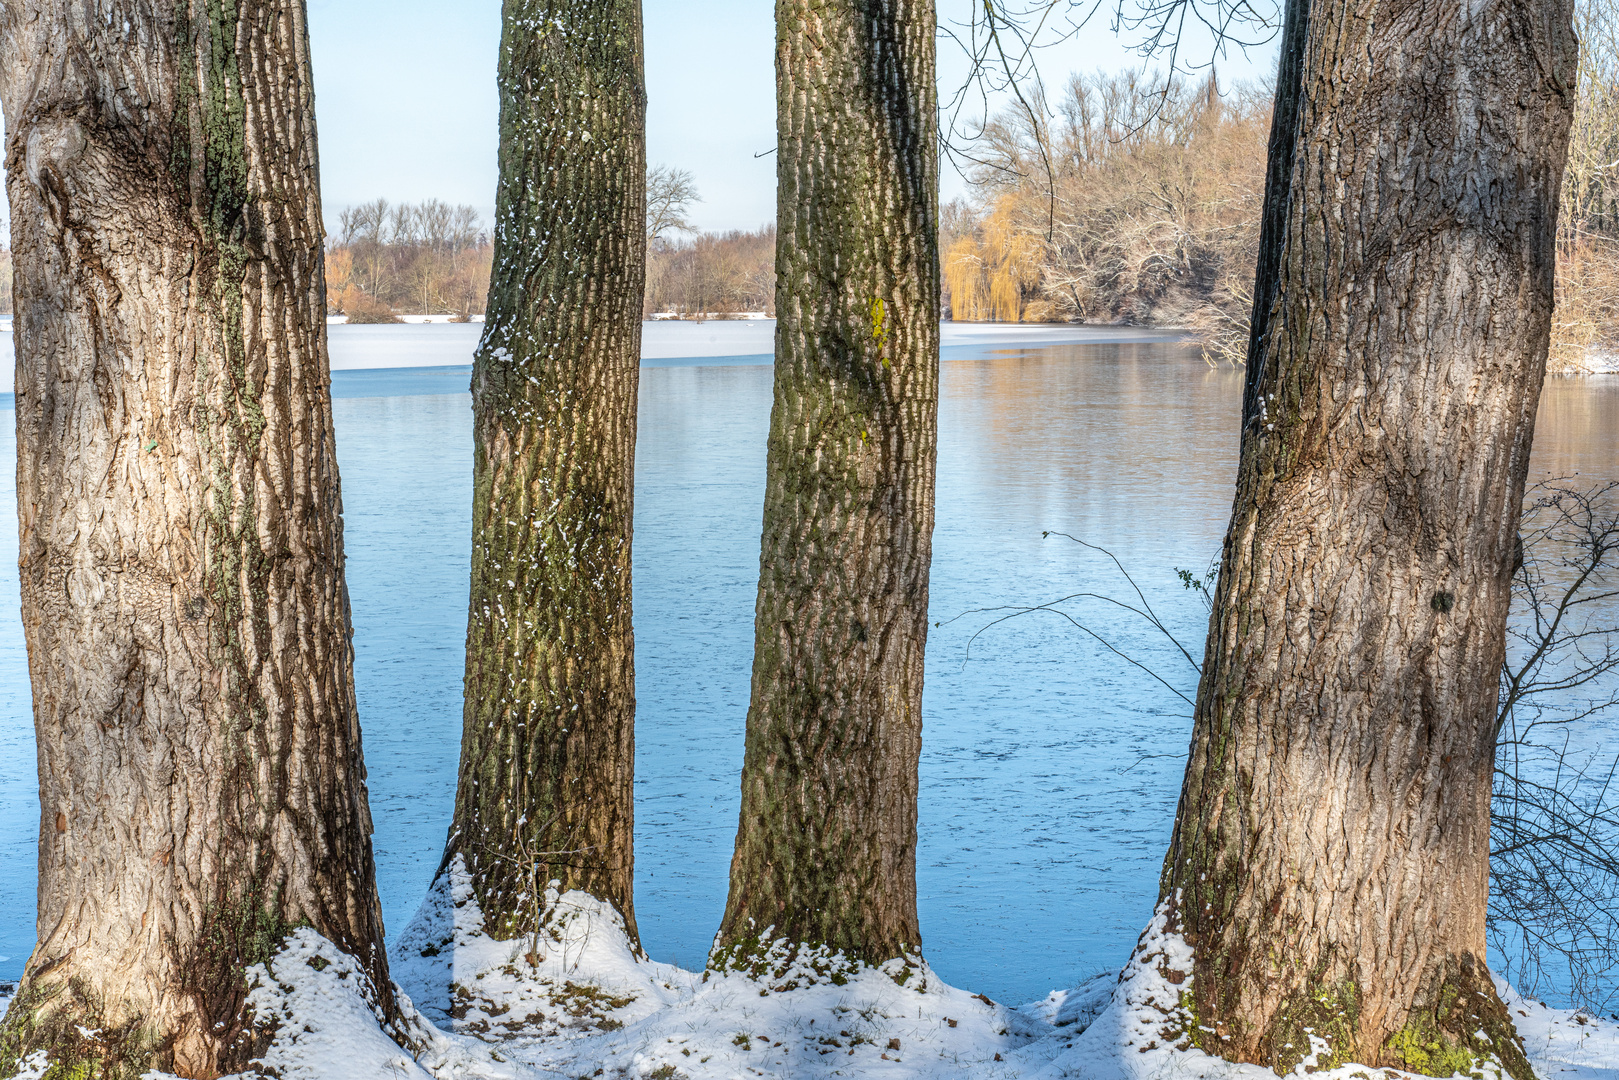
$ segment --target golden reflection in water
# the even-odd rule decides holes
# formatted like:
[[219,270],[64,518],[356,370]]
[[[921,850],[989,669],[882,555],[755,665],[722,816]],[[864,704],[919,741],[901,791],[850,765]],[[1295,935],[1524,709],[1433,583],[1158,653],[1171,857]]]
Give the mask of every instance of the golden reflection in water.
[[1554,376],[1547,379],[1542,394],[1531,461],[1530,484],[1551,477],[1586,477],[1593,483],[1619,478],[1619,376]]

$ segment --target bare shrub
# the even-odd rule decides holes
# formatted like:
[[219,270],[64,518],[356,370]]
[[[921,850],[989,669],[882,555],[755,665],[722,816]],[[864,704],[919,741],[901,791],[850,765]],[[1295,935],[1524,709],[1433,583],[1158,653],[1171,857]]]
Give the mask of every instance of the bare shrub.
[[685,316],[704,316],[740,312],[763,312],[773,316],[775,309],[775,226],[769,225],[754,231],[732,231],[721,234],[703,233],[676,241],[658,239],[649,243],[645,312],[673,312]]
[[976,229],[945,248],[944,266],[955,319],[1196,325],[1214,339],[1246,338],[1260,211],[1270,106],[1268,89],[1239,86],[1223,94],[1212,76],[1198,87],[1181,80],[1130,74],[1073,77],[1048,121],[1042,96],[1036,109],[1010,112],[984,127],[984,162],[974,176],[984,196]]

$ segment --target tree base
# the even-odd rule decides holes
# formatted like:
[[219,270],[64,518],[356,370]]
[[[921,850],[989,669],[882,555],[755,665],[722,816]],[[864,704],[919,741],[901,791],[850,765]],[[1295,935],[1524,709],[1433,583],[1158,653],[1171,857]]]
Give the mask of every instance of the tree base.
[[1467,1076],[1479,1080],[1536,1080],[1512,1020],[1485,968],[1470,957],[1451,960],[1435,980],[1435,989],[1407,1010],[1405,1025],[1391,1034],[1368,1031],[1363,1024],[1365,990],[1347,978],[1334,982],[1324,975],[1293,994],[1263,1031],[1244,1030],[1234,1017],[1214,1015],[1208,1004],[1222,996],[1199,985],[1211,967],[1173,926],[1173,907],[1162,903],[1120,977],[1119,993],[1139,1030],[1132,1045],[1141,1053],[1162,1049],[1197,1050],[1224,1060],[1264,1066],[1283,1076],[1360,1065],[1372,1070],[1396,1069],[1431,1077]]
[[45,987],[25,978],[0,1025],[0,1076],[10,1076],[33,1064],[42,1053],[51,1065],[44,1075],[50,1080],[135,1080],[157,1064],[162,1043],[143,1016],[137,1015],[116,1023],[108,1022],[106,1006],[81,979]]
[[909,952],[878,963],[869,964],[822,944],[799,942],[772,936],[772,927],[762,932],[714,949],[708,959],[708,971],[716,974],[737,973],[764,985],[769,992],[784,992],[825,983],[842,986],[861,970],[868,967],[883,973],[900,986],[920,992],[927,989],[929,970],[920,956]]

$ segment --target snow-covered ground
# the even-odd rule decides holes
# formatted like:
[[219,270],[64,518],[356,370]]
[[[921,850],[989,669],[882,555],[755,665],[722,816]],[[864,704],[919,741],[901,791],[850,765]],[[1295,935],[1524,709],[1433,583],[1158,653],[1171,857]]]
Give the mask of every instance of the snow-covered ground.
[[[666,320],[643,323],[642,359],[662,359],[767,355],[773,352],[776,320],[762,318],[712,321]],[[1072,343],[1158,342],[1184,340],[1187,332],[1173,329],[1113,326],[945,322],[941,324],[941,346],[947,349],[959,346],[1011,346],[1034,347]]]
[[[1191,951],[1155,917],[1122,970],[1016,1008],[943,984],[921,959],[856,970],[827,955],[790,957],[780,950],[754,973],[692,972],[637,957],[615,912],[581,893],[547,894],[551,918],[533,936],[502,943],[486,936],[470,883],[458,865],[433,891],[392,949],[393,976],[403,991],[405,1049],[381,1029],[364,974],[350,958],[311,930],[299,930],[269,963],[250,969],[250,1006],[278,1032],[262,1064],[283,1080],[516,1080],[601,1077],[605,1080],[823,1080],[836,1076],[888,1080],[1275,1080],[1271,1071],[1176,1048],[1172,1027],[1191,968]],[[1501,983],[1533,1065],[1545,1080],[1619,1080],[1619,1023],[1522,999]],[[1366,1080],[1378,1070],[1391,1080],[1410,1075],[1350,1065],[1317,1073],[1320,1080]],[[19,1076],[38,1080],[46,1064],[41,1058]]]
[[[765,311],[750,311],[748,312],[733,312],[715,316],[714,319],[735,320],[763,320],[771,318]],[[698,321],[713,321],[709,319],[685,315],[671,311],[652,313],[649,317],[649,321],[666,321],[675,320]]]
[[1588,351],[1577,370],[1561,372],[1558,374],[1596,375],[1619,374],[1619,353],[1608,352]]
[[[398,322],[404,324],[451,324],[457,322],[457,317],[449,314],[440,314],[424,315],[406,314],[397,316]],[[336,315],[327,317],[327,324],[332,325],[347,325],[349,316],[344,315]],[[472,315],[469,323],[480,324],[484,321],[484,315]]]

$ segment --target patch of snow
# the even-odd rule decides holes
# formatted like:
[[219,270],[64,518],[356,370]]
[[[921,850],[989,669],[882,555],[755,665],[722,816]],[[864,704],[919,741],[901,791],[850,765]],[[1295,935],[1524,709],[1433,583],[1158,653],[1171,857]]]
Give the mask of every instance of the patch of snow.
[[47,1053],[43,1049],[35,1052],[21,1062],[21,1069],[10,1080],[42,1080],[50,1066]]
[[[457,861],[435,886],[392,950],[408,1053],[383,1031],[363,971],[334,945],[308,930],[297,931],[269,963],[252,969],[250,1005],[277,1033],[262,1065],[288,1080],[529,1080],[599,1076],[606,1080],[829,1080],[834,1077],[920,1080],[1276,1080],[1272,1071],[1177,1048],[1182,996],[1192,986],[1192,951],[1159,909],[1120,975],[1105,974],[1017,1009],[947,986],[918,957],[892,961],[878,968],[858,967],[834,955],[805,956],[774,947],[752,972],[692,972],[647,960],[629,943],[615,909],[582,893],[547,891],[543,925],[512,941],[489,938],[464,865]],[[1619,1024],[1526,1001],[1498,982],[1538,1073],[1548,1080],[1619,1080]],[[1363,1080],[1368,1074],[1403,1080],[1411,1074],[1350,1065],[1310,1074],[1322,1080]],[[1329,1046],[1312,1037],[1312,1056],[1295,1071],[1303,1076]],[[29,1062],[31,1080],[43,1074],[43,1058]]]
[[1619,353],[1589,350],[1581,360],[1564,369],[1551,373],[1562,375],[1606,375],[1619,374]]
[[1057,1028],[1079,1025],[1076,1030],[1083,1031],[1109,1004],[1118,981],[1117,972],[1106,972],[1094,976],[1074,989],[1052,991],[1045,999],[1022,1006],[1024,1011],[1042,1022]]
[[1511,1013],[1528,1057],[1540,1077],[1559,1080],[1619,1080],[1619,1023],[1579,1010],[1556,1009],[1518,994],[1502,980],[1496,979],[1496,989]]
[[580,892],[547,893],[547,922],[537,936],[499,942],[487,936],[465,869],[458,862],[436,886],[392,952],[395,977],[428,1018],[459,1036],[482,1040],[510,1061],[550,1074],[689,1078],[879,1076],[1013,1076],[1006,1058],[1049,1032],[1051,1026],[1035,1017],[943,984],[922,961],[892,961],[882,969],[856,968],[837,957],[778,957],[757,977],[741,972],[692,972],[647,960],[630,945],[616,910]]

